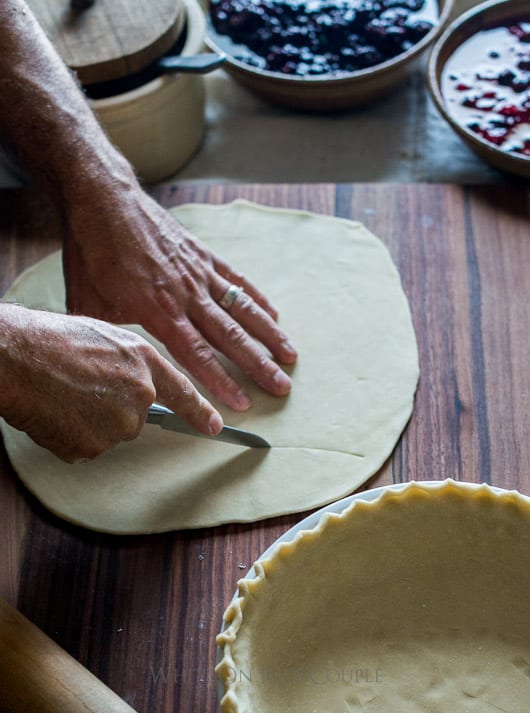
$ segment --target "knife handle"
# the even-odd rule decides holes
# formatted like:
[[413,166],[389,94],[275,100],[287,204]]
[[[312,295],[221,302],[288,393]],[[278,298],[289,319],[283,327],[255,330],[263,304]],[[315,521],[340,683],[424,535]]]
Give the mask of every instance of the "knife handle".
[[135,713],[131,707],[19,612],[0,597],[0,708],[3,713],[87,713]]

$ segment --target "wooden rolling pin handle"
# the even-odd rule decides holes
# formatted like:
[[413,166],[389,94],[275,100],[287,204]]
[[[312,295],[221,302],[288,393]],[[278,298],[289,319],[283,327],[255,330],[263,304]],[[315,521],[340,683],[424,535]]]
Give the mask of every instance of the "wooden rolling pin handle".
[[0,712],[8,713],[134,713],[132,708],[13,607],[0,597]]

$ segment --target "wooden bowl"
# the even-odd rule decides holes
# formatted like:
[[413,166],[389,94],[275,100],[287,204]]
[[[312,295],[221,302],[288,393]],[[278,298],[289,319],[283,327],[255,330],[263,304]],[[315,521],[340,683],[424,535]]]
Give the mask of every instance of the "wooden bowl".
[[428,64],[427,80],[430,93],[439,111],[453,129],[479,157],[502,171],[528,178],[530,177],[530,158],[508,152],[484,139],[467,128],[448,111],[448,105],[442,89],[442,75],[447,62],[456,50],[467,40],[476,33],[497,23],[501,24],[510,20],[519,18],[523,16],[530,17],[530,6],[527,0],[489,0],[466,12],[451,23],[435,43]]
[[235,58],[222,40],[222,36],[216,35],[211,26],[211,22],[207,19],[207,31],[206,42],[213,51],[228,54],[224,68],[231,76],[255,94],[275,104],[303,111],[332,112],[365,105],[389,93],[402,83],[414,68],[419,57],[441,32],[448,20],[453,6],[453,0],[437,0],[438,12],[438,21],[430,32],[408,50],[387,61],[366,69],[340,74],[340,76],[327,74],[314,77],[300,77],[259,69]]

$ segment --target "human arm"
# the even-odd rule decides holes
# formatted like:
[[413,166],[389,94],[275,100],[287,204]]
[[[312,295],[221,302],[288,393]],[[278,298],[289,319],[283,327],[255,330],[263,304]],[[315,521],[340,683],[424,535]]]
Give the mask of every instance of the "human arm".
[[[22,0],[0,0],[0,134],[11,147],[16,147],[16,157],[56,203],[62,214],[65,272],[69,310],[118,323],[138,323],[166,345],[173,356],[215,396],[236,410],[249,408],[250,398],[220,364],[214,350],[223,352],[264,389],[280,397],[290,391],[290,380],[277,363],[292,364],[297,354],[276,322],[277,312],[259,290],[210,251],[143,191],[127,162],[108,141],[71,76],[46,39]],[[228,313],[217,304],[231,282],[246,288]]]
[[0,414],[14,427],[24,431],[37,443],[69,462],[93,458],[121,441],[135,438],[143,427],[148,407],[155,399],[178,413],[199,431],[208,435],[216,433],[222,428],[222,419],[215,409],[198,393],[189,380],[166,360],[147,342],[135,334],[101,321],[90,318],[58,315],[0,301]]

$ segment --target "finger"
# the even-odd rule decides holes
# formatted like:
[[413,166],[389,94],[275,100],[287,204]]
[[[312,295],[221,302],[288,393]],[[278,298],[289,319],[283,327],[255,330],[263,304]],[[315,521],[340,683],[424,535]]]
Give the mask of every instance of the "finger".
[[156,332],[151,329],[151,333],[163,343],[178,363],[197,379],[202,385],[221,401],[237,411],[243,411],[248,409],[252,403],[250,398],[241,387],[227,372],[218,360],[211,347],[193,325],[187,319],[176,322],[168,320],[163,327],[159,326]]
[[165,359],[161,357],[152,368],[153,383],[156,389],[157,401],[172,410],[186,421],[191,426],[206,435],[215,435],[220,432],[223,427],[223,419],[219,412],[202,396],[189,379]]
[[[238,322],[251,336],[258,340],[269,349],[273,357],[282,364],[293,364],[297,358],[297,351],[290,342],[287,335],[260,305],[256,303],[252,297],[243,292],[238,296],[230,307],[226,310],[234,320]],[[216,292],[224,293],[228,286],[224,284],[217,284]]]
[[214,266],[218,274],[229,282],[241,286],[264,311],[268,313],[273,320],[277,321],[279,313],[276,307],[274,307],[267,297],[257,288],[241,273],[235,270],[221,259],[214,257]]
[[212,303],[207,315],[203,315],[200,327],[204,335],[213,346],[236,364],[241,370],[266,391],[277,396],[284,396],[290,391],[291,381],[287,374],[280,368],[248,334],[245,329],[220,307]]

